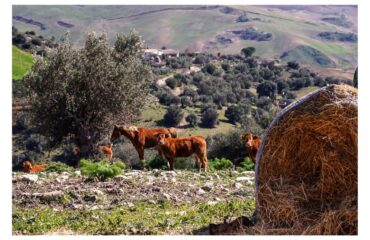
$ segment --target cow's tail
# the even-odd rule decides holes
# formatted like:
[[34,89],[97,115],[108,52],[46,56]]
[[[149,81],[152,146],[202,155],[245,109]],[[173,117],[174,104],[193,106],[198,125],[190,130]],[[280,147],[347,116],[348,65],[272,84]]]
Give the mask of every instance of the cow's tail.
[[171,127],[172,128],[168,128],[169,133],[170,133],[172,138],[177,138],[177,132],[175,128]]

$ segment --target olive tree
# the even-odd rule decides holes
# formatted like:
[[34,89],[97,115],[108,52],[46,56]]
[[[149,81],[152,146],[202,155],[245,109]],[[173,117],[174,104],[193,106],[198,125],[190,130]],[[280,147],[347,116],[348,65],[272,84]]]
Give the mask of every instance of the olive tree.
[[150,76],[150,68],[143,63],[139,55],[143,44],[138,34],[132,30],[128,35],[118,34],[113,48],[109,45],[106,35],[98,35],[91,33],[87,34],[84,46],[79,49],[73,48],[67,35],[59,46],[48,53],[47,57],[38,57],[35,63],[25,78],[25,83],[32,106],[32,123],[37,132],[49,137],[51,143],[56,144],[67,138],[72,138],[80,147],[82,156],[92,156],[95,152],[97,143],[108,135],[113,125],[117,123],[127,123],[139,115],[149,90]]

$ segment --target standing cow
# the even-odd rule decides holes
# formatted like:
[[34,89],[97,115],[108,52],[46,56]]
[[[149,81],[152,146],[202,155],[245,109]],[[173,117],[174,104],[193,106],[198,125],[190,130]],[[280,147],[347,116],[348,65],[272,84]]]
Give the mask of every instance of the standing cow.
[[[114,125],[113,132],[111,136],[111,142],[117,139],[122,135],[128,138],[132,143],[138,153],[140,161],[144,160],[144,148],[150,148],[157,147],[158,143],[158,139],[156,134],[162,133],[165,134],[170,134],[172,138],[177,138],[177,133],[175,128],[157,128],[153,129],[139,128],[135,126]],[[158,152],[160,156],[164,156],[163,155],[160,148],[158,146]]]
[[253,136],[253,133],[249,132],[249,133],[240,136],[240,139],[244,142],[245,142],[247,150],[247,155],[252,161],[255,165],[256,159],[256,157],[261,140],[260,139],[258,136]]
[[195,153],[196,162],[200,172],[203,167],[203,171],[207,171],[208,160],[206,154],[206,142],[203,136],[197,136],[177,138],[171,138],[170,134],[166,134],[160,133],[162,134],[157,134],[158,142],[159,146],[161,149],[164,155],[167,160],[168,166],[170,170],[173,170],[176,157],[188,157]]

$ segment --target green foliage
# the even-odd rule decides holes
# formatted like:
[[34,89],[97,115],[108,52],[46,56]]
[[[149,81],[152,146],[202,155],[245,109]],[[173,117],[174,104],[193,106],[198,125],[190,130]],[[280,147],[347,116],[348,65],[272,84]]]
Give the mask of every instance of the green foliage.
[[165,80],[167,81],[166,82],[167,86],[168,86],[172,89],[175,89],[173,88],[177,87],[181,86],[181,82],[180,82],[175,78],[169,78]]
[[16,80],[20,80],[21,79],[25,76],[30,69],[33,63],[33,59],[32,55],[28,53],[21,50],[14,46],[12,46],[12,79]]
[[163,120],[165,125],[168,126],[177,126],[181,121],[184,115],[184,114],[180,108],[176,106],[170,106],[167,110],[166,115],[165,113],[164,118]]
[[84,47],[78,49],[72,48],[67,35],[66,40],[44,58],[38,58],[31,70],[24,80],[27,87],[32,108],[32,117],[35,130],[48,137],[55,143],[59,143],[67,136],[74,136],[77,144],[81,146],[86,146],[81,154],[85,156],[91,156],[96,150],[95,145],[100,140],[110,131],[113,124],[122,121],[129,121],[134,117],[138,116],[148,94],[150,79],[150,70],[139,57],[139,51],[142,47],[142,43],[137,33],[132,32],[128,35],[118,35],[113,48],[111,48],[105,35],[97,36],[93,33],[87,35]]
[[174,203],[171,201],[162,201],[158,203],[137,202],[134,208],[126,206],[116,205],[112,205],[112,209],[108,210],[104,209],[93,210],[73,209],[66,208],[61,211],[54,211],[52,207],[38,208],[14,208],[12,226],[14,232],[21,233],[27,235],[40,235],[52,232],[56,232],[61,229],[74,232],[75,234],[98,235],[121,235],[134,234],[147,235],[180,234],[194,234],[194,231],[204,228],[208,228],[210,222],[221,222],[229,216],[252,215],[255,208],[255,204],[254,200],[248,199],[237,200],[232,198],[232,200],[219,202],[213,206],[206,203],[189,204],[191,203]]
[[199,121],[199,120],[198,116],[193,113],[191,114],[190,114],[186,117],[186,121],[188,122],[190,126],[195,127],[198,125]]
[[254,170],[255,166],[251,159],[249,157],[245,157],[247,158],[244,158],[243,162],[241,162],[239,168],[242,170],[246,171],[250,171]]
[[146,160],[144,160],[144,166],[145,168],[154,169],[167,169],[167,163],[166,159],[160,156],[155,156],[154,158]]
[[227,133],[218,133],[212,136],[206,138],[207,144],[207,155],[209,159],[220,158],[225,158],[234,161],[242,158],[246,155],[246,151],[244,143],[240,139],[240,135],[246,133],[240,129],[236,131],[232,131]]
[[271,81],[265,81],[261,83],[257,86],[257,89],[258,97],[262,96],[266,96],[272,98],[270,99],[275,99],[275,96],[277,88],[275,83]]
[[74,170],[74,168],[64,163],[60,162],[51,162],[47,164],[47,169],[46,167],[45,171],[50,172],[59,172],[57,173],[66,172],[73,172]]
[[212,128],[219,124],[218,115],[219,115],[216,109],[212,108],[208,108],[202,112],[201,123],[204,127],[207,127]]
[[234,165],[233,164],[230,160],[223,158],[216,158],[209,161],[209,166],[211,169],[220,170],[228,169],[232,169]]
[[82,174],[92,178],[97,178],[102,181],[106,180],[107,178],[111,178],[122,173],[122,171],[125,167],[125,164],[121,162],[115,162],[111,165],[107,160],[103,160],[99,162],[93,162],[89,160],[83,159],[80,162],[80,166],[81,172]]
[[232,105],[227,108],[225,112],[225,117],[227,117],[231,123],[236,124],[237,122],[241,123],[244,117],[250,112],[250,108],[248,105],[244,104],[239,104],[237,105]]
[[243,48],[241,51],[241,52],[245,57],[249,57],[253,55],[254,52],[255,54],[256,49],[253,47],[246,47],[248,48]]

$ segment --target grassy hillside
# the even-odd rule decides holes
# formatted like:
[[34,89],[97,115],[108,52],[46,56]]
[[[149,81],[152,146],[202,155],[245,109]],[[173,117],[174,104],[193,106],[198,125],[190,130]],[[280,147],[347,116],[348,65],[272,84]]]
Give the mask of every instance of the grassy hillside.
[[24,75],[28,72],[31,67],[33,63],[33,60],[32,55],[21,50],[14,46],[12,46],[12,79],[18,80],[23,78]]
[[[37,34],[41,34],[47,37],[55,36],[58,40],[66,30],[70,31],[72,40],[77,45],[82,45],[85,33],[89,31],[104,32],[108,34],[109,38],[113,39],[117,32],[126,32],[134,28],[141,34],[149,47],[158,48],[163,46],[184,50],[203,51],[227,53],[238,53],[242,47],[253,46],[257,49],[256,55],[271,58],[279,58],[282,53],[293,49],[300,45],[306,45],[314,48],[334,61],[336,66],[340,68],[354,68],[357,64],[357,43],[330,42],[320,39],[317,35],[322,31],[339,32],[349,32],[357,33],[357,8],[349,6],[324,6],[292,8],[281,8],[274,6],[230,6],[226,12],[224,6],[213,6],[208,8],[200,6],[157,6],[13,6],[13,16],[19,16],[46,24],[46,29],[42,30],[37,26],[29,24],[13,19],[13,25],[21,30],[35,30]],[[253,26],[259,30],[273,34],[272,41],[264,41],[244,40],[232,35],[231,30],[238,30]],[[351,28],[346,28],[321,20],[326,16],[332,15],[340,11],[352,24]],[[216,36],[227,36],[233,42],[226,44],[218,42]],[[237,22],[236,19],[244,13],[252,21],[244,22]],[[68,28],[59,24],[58,21],[74,25]],[[302,55],[296,55],[297,61],[302,60]]]

